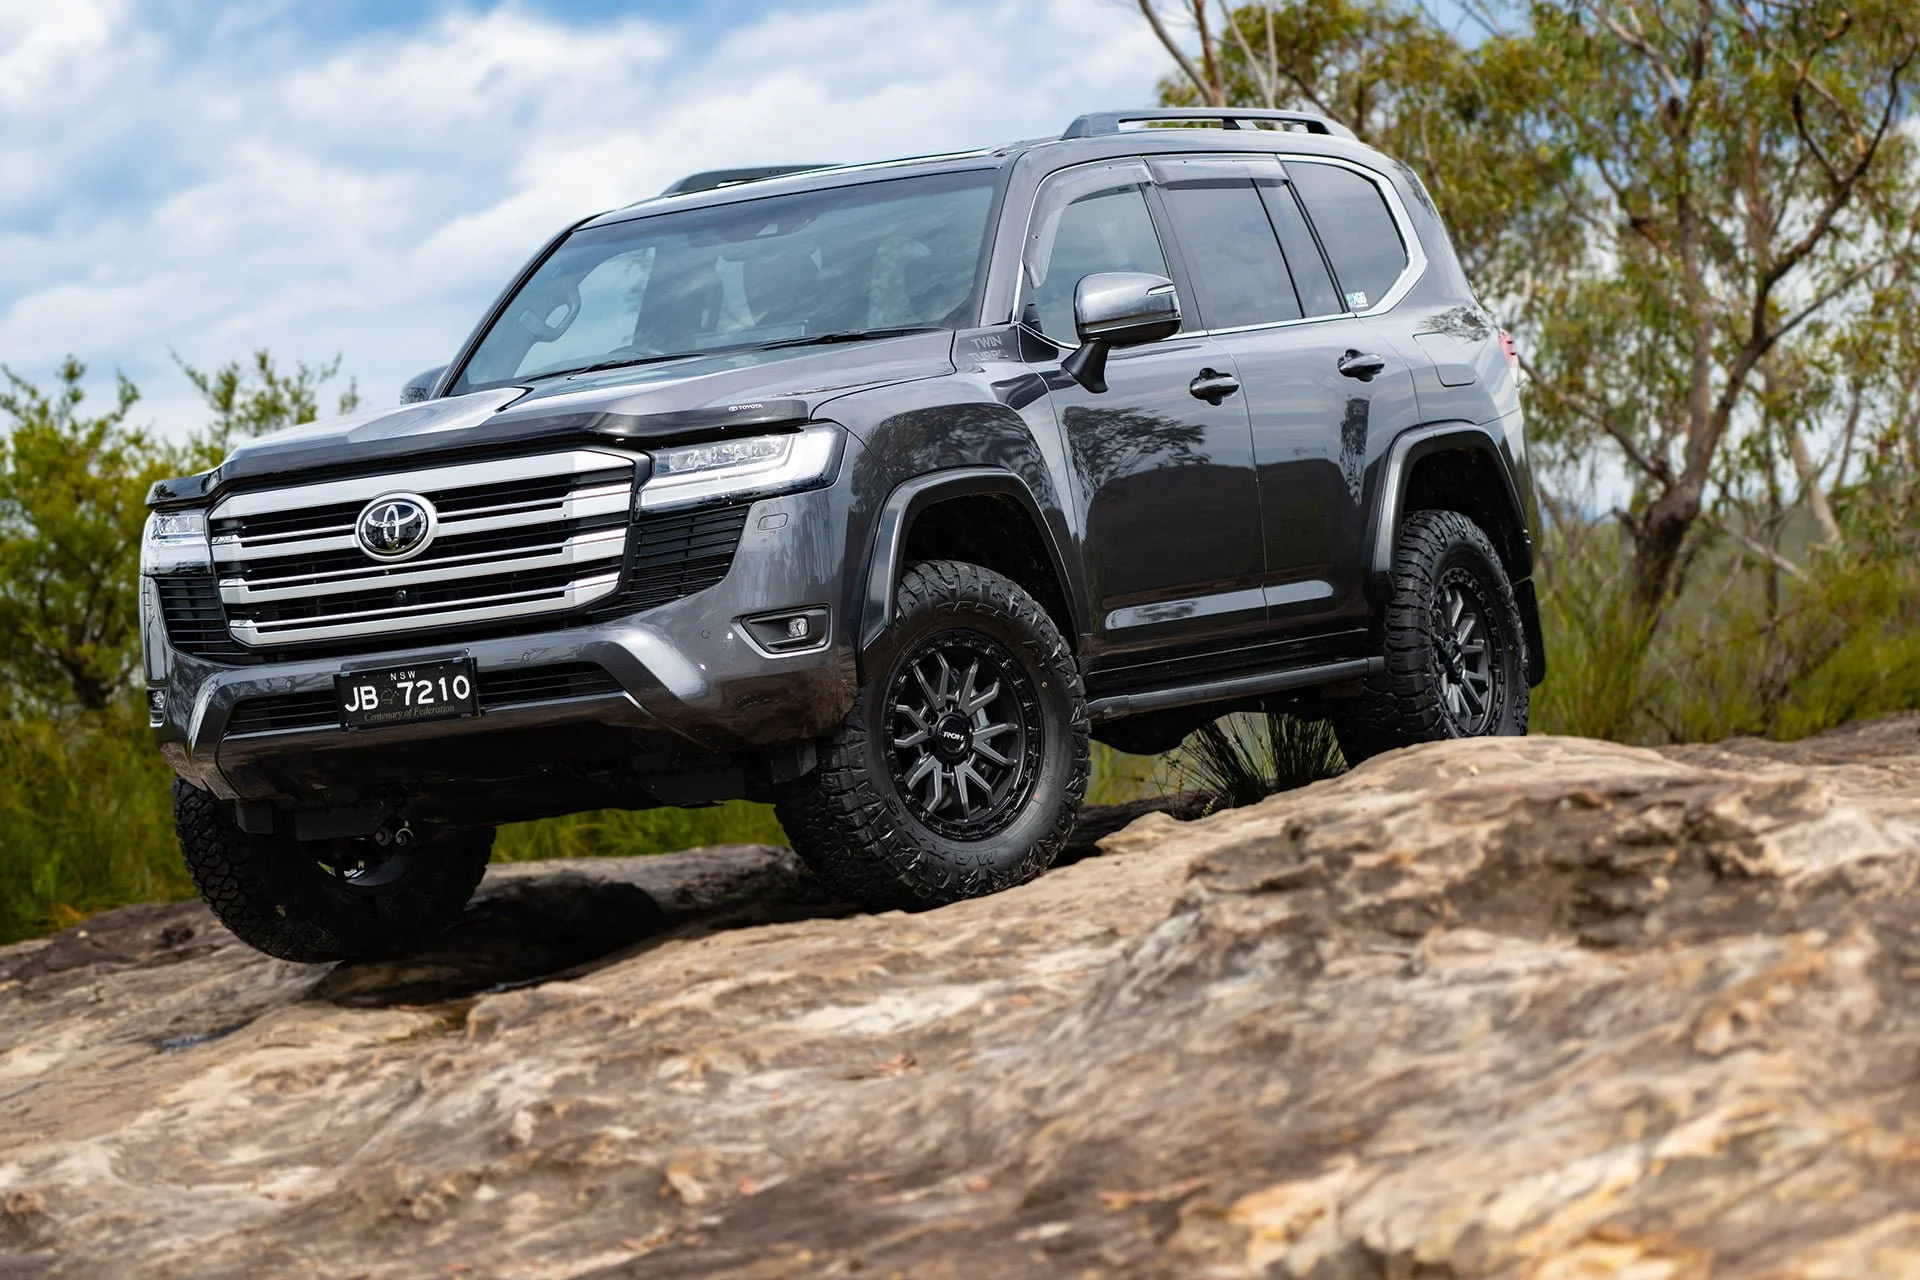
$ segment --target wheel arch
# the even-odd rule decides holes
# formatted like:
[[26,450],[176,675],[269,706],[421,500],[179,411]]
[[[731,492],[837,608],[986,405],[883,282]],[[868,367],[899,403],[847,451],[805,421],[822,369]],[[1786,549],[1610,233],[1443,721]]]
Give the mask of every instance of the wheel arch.
[[1465,422],[1450,422],[1415,428],[1395,438],[1383,459],[1379,495],[1370,518],[1366,542],[1368,585],[1377,609],[1384,606],[1391,589],[1391,577],[1397,534],[1406,513],[1416,510],[1451,510],[1470,518],[1490,537],[1514,589],[1526,635],[1528,684],[1537,686],[1547,673],[1544,641],[1533,581],[1534,553],[1526,506],[1498,439],[1488,428]]
[[[857,637],[860,652],[870,647],[893,621],[895,586],[910,561],[926,554],[969,560],[1017,581],[1046,609],[1071,644],[1082,631],[1082,605],[1070,587],[1073,578],[1030,489],[1017,475],[997,467],[952,468],[916,477],[895,487],[880,510],[864,580]],[[956,535],[955,523],[973,534],[972,545]],[[981,536],[996,531],[1014,533],[1013,538],[998,540]],[[941,538],[938,550],[925,545],[929,535]]]

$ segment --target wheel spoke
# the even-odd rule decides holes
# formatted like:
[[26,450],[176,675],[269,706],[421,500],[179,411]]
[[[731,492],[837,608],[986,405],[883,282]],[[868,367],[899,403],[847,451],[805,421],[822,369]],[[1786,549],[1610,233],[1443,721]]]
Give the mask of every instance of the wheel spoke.
[[936,649],[932,654],[940,669],[940,682],[936,700],[936,705],[945,705],[949,699],[953,672],[951,665],[943,651]]
[[932,772],[932,780],[931,795],[927,803],[928,812],[937,813],[944,807],[947,797],[945,782],[946,776],[946,771],[937,767]]
[[983,740],[976,734],[973,746],[975,754],[995,765],[1008,768],[1012,763],[1011,759]]
[[916,709],[903,704],[897,704],[894,709],[896,714],[904,716],[910,720],[914,730],[907,736],[893,739],[892,745],[899,750],[916,746],[927,741],[931,735],[931,729],[923,715]]
[[963,695],[961,710],[970,715],[977,714],[990,705],[1001,695],[1001,684],[996,681],[985,690],[973,695],[969,698]]
[[942,700],[942,696],[928,679],[924,662],[916,661],[913,665],[913,673],[925,697],[927,710],[931,711],[939,706]]
[[1465,600],[1461,592],[1456,588],[1449,588],[1447,595],[1447,624],[1453,628],[1457,628],[1465,608]]
[[921,756],[904,777],[903,784],[910,790],[916,787],[926,778],[929,773],[936,772],[938,767],[936,760],[931,754]]
[[955,770],[956,785],[961,791],[963,811],[969,815],[973,812],[973,807],[966,799],[966,785],[969,778],[978,789],[982,797],[983,803],[991,799],[993,789],[974,768],[972,760],[965,760]]
[[1458,619],[1454,628],[1456,642],[1464,646],[1472,635],[1478,620],[1473,614],[1466,614]]
[[980,669],[979,659],[975,659],[968,667],[962,679],[960,688],[955,700],[960,709],[964,711],[968,710]]

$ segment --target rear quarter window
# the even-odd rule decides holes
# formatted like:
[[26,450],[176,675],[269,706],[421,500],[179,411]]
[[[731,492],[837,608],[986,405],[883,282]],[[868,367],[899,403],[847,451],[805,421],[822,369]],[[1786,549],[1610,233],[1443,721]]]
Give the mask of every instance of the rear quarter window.
[[1289,160],[1286,168],[1325,249],[1347,306],[1359,312],[1378,304],[1405,271],[1410,259],[1397,225],[1377,184],[1349,169],[1314,162]]

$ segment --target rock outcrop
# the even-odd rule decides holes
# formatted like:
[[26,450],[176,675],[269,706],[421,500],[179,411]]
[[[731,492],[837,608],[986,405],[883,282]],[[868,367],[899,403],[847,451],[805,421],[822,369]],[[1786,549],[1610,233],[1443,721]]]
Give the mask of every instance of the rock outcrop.
[[1892,719],[1788,747],[1749,742],[1660,753],[1554,737],[1438,745],[1385,756],[1340,779],[1192,823],[1152,815],[1105,839],[1101,852],[1002,896],[919,914],[862,915],[817,898],[785,851],[738,847],[633,861],[499,867],[443,946],[406,964],[317,970],[262,959],[230,940],[196,904],[132,908],[0,953],[0,1277],[1265,1276],[1342,1280],[1920,1276],[1920,717]]

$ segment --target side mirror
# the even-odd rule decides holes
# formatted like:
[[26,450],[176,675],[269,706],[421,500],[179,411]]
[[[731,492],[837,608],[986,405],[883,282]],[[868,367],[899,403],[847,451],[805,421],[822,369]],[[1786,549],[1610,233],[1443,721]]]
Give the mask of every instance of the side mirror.
[[1134,346],[1164,339],[1178,332],[1182,314],[1173,281],[1154,274],[1130,272],[1107,272],[1087,275],[1078,282],[1075,293],[1075,327],[1082,344],[1062,362],[1062,369],[1090,392],[1103,394],[1107,389],[1104,375],[1108,353],[1112,348]]
[[447,367],[443,365],[428,370],[414,376],[402,388],[399,402],[404,405],[425,401],[430,397],[434,386]]

